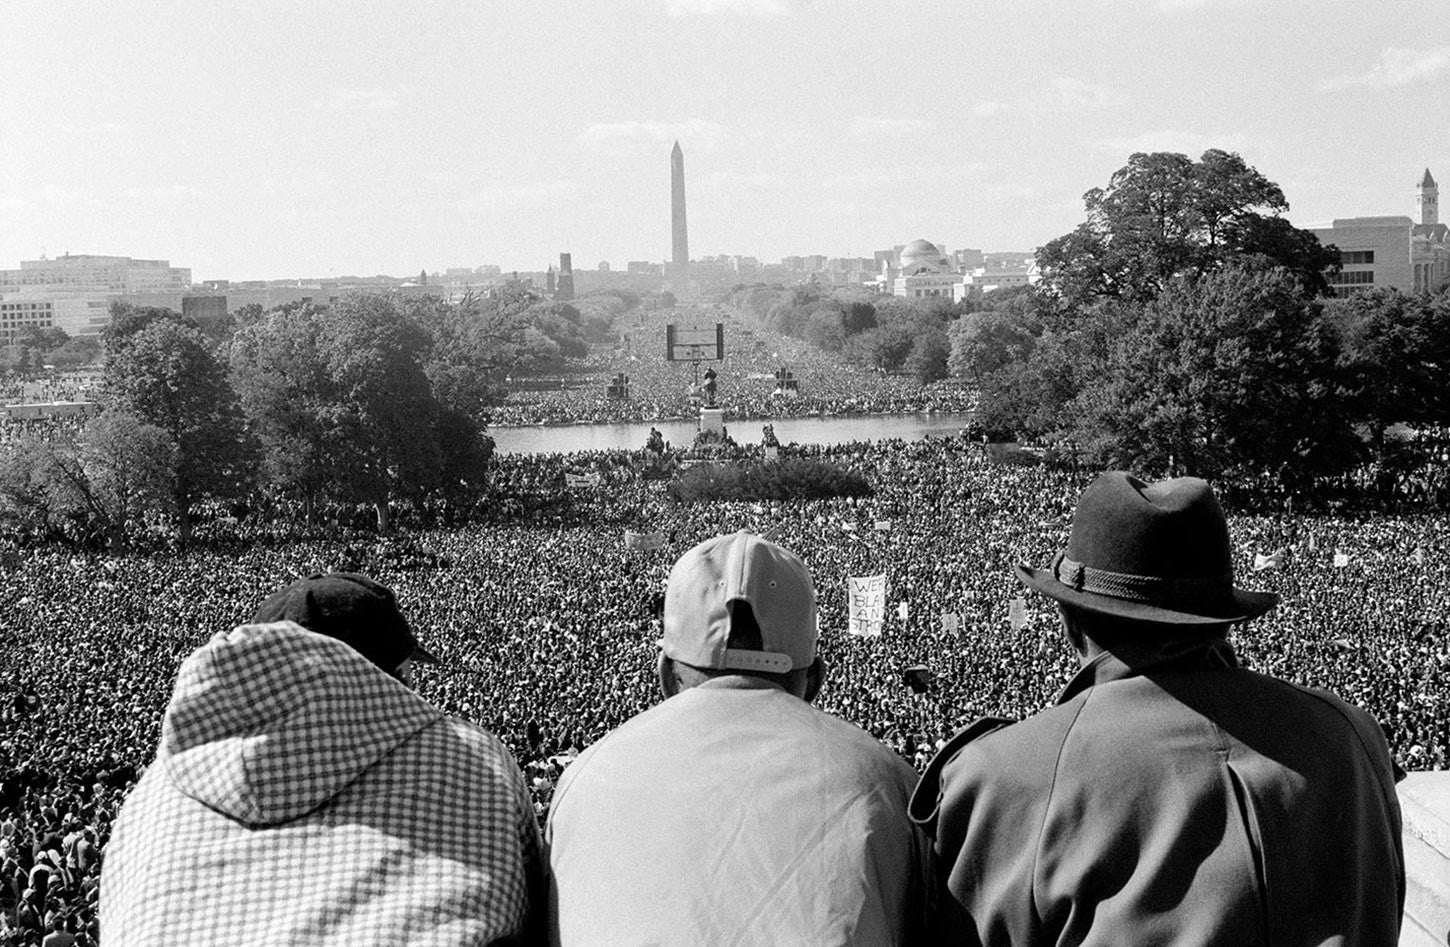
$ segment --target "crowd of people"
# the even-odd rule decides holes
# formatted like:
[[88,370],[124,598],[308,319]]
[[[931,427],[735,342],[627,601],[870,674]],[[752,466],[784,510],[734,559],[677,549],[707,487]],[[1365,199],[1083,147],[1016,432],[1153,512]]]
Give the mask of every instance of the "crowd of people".
[[[492,411],[492,424],[504,426],[577,423],[623,423],[694,418],[703,399],[703,372],[715,367],[719,401],[727,421],[860,414],[899,414],[934,410],[954,414],[971,410],[976,400],[970,390],[953,381],[924,385],[912,377],[853,366],[802,341],[749,327],[731,309],[695,310],[642,310],[629,314],[621,348],[592,358],[586,370],[571,378],[569,385],[550,390],[517,390]],[[683,319],[702,325],[718,321],[725,324],[725,353],[723,361],[669,361],[658,357],[665,349],[666,323]],[[602,395],[618,373],[629,376],[628,398],[606,398]],[[788,390],[775,375],[780,368],[790,372],[796,385]]]
[[[366,572],[393,588],[419,634],[444,660],[418,670],[417,687],[424,698],[501,736],[523,767],[542,817],[559,774],[574,754],[657,700],[653,671],[663,579],[679,552],[710,536],[745,528],[766,532],[802,556],[816,577],[827,679],[817,705],[860,726],[919,768],[954,730],[979,715],[1021,719],[1049,705],[1076,668],[1048,601],[1023,593],[1010,571],[1016,561],[1043,564],[1064,544],[1073,503],[1088,475],[1044,467],[993,464],[979,445],[957,438],[816,448],[785,445],[782,453],[820,455],[866,475],[876,492],[869,498],[760,503],[671,504],[628,453],[497,457],[490,519],[461,528],[410,527],[405,540],[386,540],[334,526],[311,532],[271,518],[221,516],[198,529],[201,542],[190,550],[105,558],[46,548],[23,551],[0,566],[0,667],[5,668],[0,757],[0,944],[35,944],[56,927],[94,945],[97,869],[118,807],[157,743],[160,716],[181,660],[210,636],[247,618],[268,593],[300,575],[336,567]],[[1450,530],[1442,516],[1298,514],[1234,516],[1235,566],[1243,584],[1281,593],[1283,606],[1235,633],[1235,644],[1252,668],[1336,692],[1379,719],[1401,766],[1415,771],[1450,767],[1450,725],[1443,697],[1450,682],[1450,583],[1442,555]],[[880,636],[848,635],[846,578],[885,574],[888,604]],[[660,549],[627,546],[625,530],[664,534]],[[598,473],[598,485],[566,486],[568,472]]]

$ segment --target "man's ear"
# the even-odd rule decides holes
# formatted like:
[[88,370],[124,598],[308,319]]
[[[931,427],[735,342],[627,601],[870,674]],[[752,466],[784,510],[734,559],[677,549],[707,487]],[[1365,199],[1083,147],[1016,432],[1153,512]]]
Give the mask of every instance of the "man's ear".
[[813,702],[823,686],[826,670],[823,659],[818,655],[808,669],[804,693],[801,698],[808,703]]
[[674,662],[665,653],[661,652],[658,659],[657,670],[657,675],[662,697],[667,699],[680,692],[682,686],[678,676]]

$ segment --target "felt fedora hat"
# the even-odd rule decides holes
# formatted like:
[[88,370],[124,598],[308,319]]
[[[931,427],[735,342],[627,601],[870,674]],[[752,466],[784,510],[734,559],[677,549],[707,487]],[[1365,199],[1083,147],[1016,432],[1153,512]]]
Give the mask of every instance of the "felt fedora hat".
[[1099,476],[1083,493],[1073,517],[1068,546],[1044,569],[1018,564],[1016,574],[1023,583],[1064,604],[1092,612],[1141,621],[1171,624],[1214,624],[1240,622],[1263,614],[1279,603],[1277,594],[1235,589],[1227,520],[1208,484],[1199,478],[1179,478],[1148,484],[1122,471],[1109,471]]

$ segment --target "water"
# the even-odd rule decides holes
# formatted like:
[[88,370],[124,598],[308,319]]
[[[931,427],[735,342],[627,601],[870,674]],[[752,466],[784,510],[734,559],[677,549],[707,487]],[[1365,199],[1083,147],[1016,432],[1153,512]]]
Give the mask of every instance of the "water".
[[[928,437],[958,434],[971,418],[966,414],[910,414],[778,419],[736,420],[726,424],[727,433],[740,444],[760,444],[763,425],[771,424],[781,444],[794,443],[828,445],[893,438],[914,441]],[[676,447],[688,446],[693,440],[699,425],[693,420],[611,424],[588,424],[557,426],[506,427],[489,429],[498,451],[510,453],[542,453],[624,449],[643,449],[652,426],[659,430],[667,442]]]

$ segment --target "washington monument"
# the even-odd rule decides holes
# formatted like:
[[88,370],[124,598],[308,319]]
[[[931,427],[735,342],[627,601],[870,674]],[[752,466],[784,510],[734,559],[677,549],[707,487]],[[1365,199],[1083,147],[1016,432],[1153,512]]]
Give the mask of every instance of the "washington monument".
[[682,272],[689,262],[686,214],[683,155],[680,145],[676,140],[671,153],[672,230],[672,263]]

